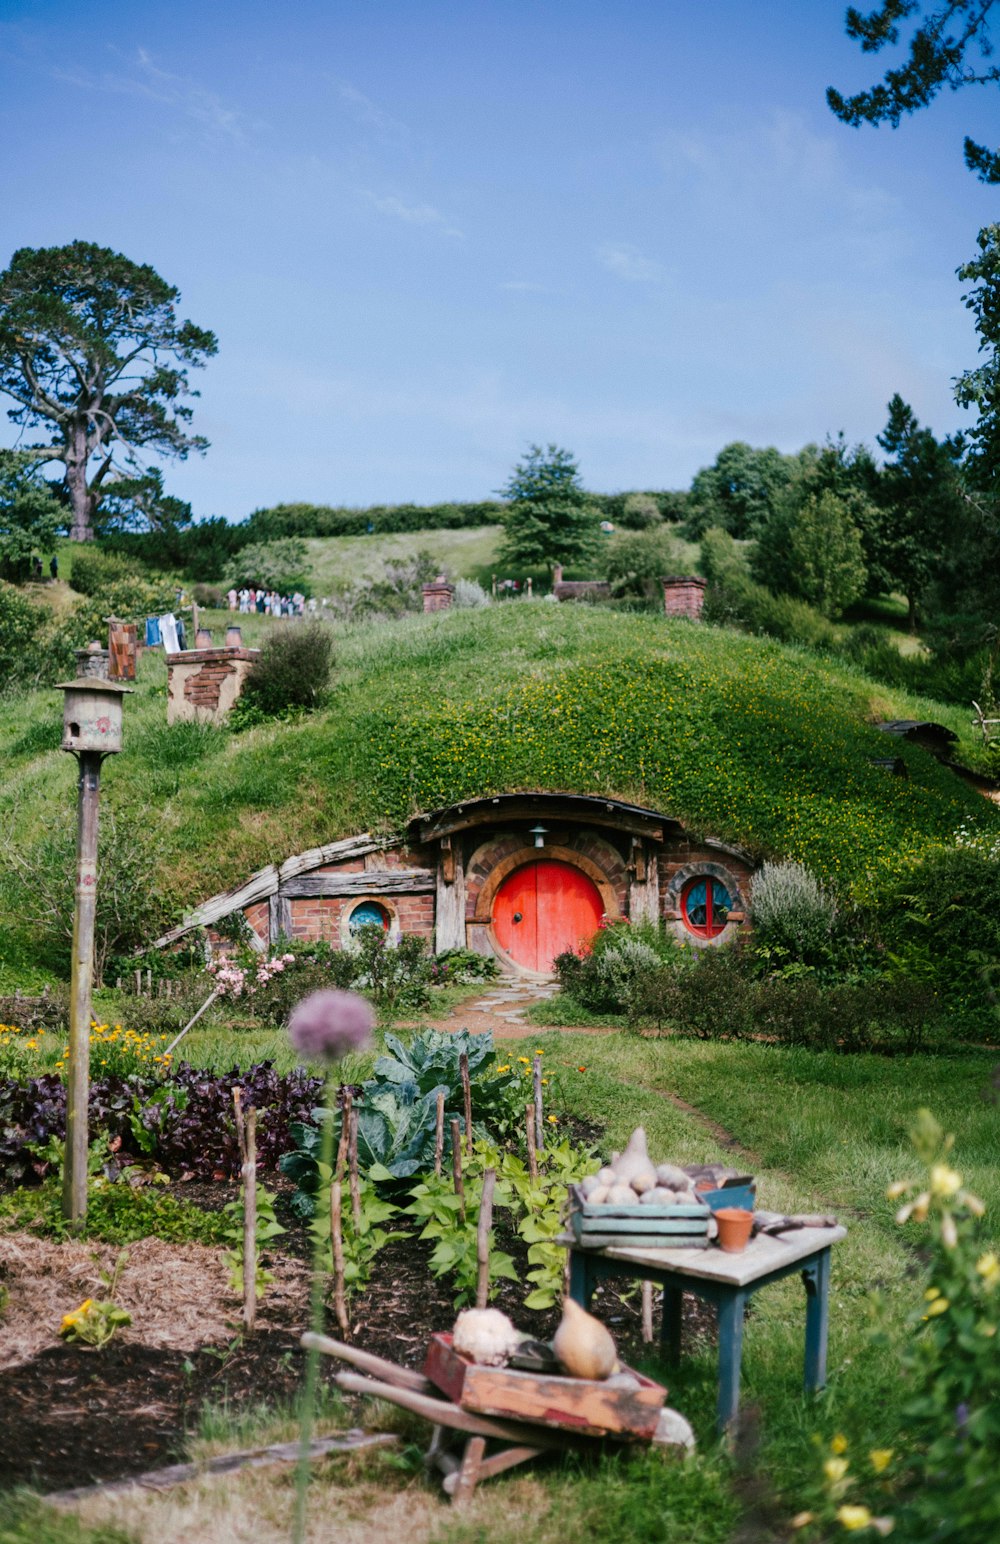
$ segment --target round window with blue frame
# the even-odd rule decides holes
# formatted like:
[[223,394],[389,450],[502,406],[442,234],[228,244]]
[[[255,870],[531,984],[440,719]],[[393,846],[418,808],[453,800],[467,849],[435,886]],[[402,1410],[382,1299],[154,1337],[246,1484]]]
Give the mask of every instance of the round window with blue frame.
[[686,883],[681,896],[681,913],[685,926],[698,937],[711,938],[718,937],[724,930],[734,903],[731,894],[723,883],[709,876],[697,876]]
[[386,932],[390,930],[391,918],[388,909],[380,902],[373,900],[363,900],[354,907],[349,918],[349,928],[352,935],[356,935],[362,927],[377,926]]

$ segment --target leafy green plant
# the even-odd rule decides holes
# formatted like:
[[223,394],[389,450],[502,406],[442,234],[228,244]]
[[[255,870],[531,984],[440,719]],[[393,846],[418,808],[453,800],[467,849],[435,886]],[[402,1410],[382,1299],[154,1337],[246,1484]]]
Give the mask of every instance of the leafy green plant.
[[[387,1230],[384,1225],[399,1213],[399,1208],[380,1195],[372,1179],[360,1179],[360,1215],[355,1222],[352,1205],[346,1204],[347,1187],[344,1188],[345,1203],[342,1208],[342,1239],[345,1293],[348,1297],[365,1290],[369,1282],[377,1255],[390,1242],[405,1235],[397,1231]],[[322,1187],[311,1225],[311,1236],[325,1243],[331,1238],[330,1191],[330,1173],[321,1166]]]
[[569,1187],[600,1168],[600,1161],[590,1150],[578,1147],[566,1137],[555,1144],[548,1143],[537,1159],[538,1177],[533,1179],[526,1164],[515,1151],[499,1155],[498,1175],[511,1199],[508,1204],[521,1213],[517,1217],[517,1233],[528,1246],[529,1269],[526,1279],[534,1285],[524,1300],[524,1307],[542,1312],[556,1305],[563,1295],[566,1260],[566,1247],[557,1241],[565,1229]]
[[[267,1246],[272,1239],[284,1234],[286,1230],[278,1223],[274,1209],[274,1198],[262,1184],[256,1184],[256,1225],[255,1232],[257,1261],[255,1279],[255,1296],[260,1299],[265,1288],[273,1279],[273,1273],[267,1269],[265,1262]],[[244,1287],[244,1201],[242,1197],[228,1203],[221,1211],[228,1224],[224,1235],[229,1244],[224,1257],[228,1269],[230,1290],[237,1296],[242,1298]]]
[[59,1333],[61,1337],[71,1343],[80,1343],[98,1350],[109,1344],[119,1329],[130,1325],[132,1321],[130,1313],[116,1304],[113,1299],[128,1256],[126,1251],[121,1251],[110,1275],[103,1270],[98,1274],[108,1294],[106,1298],[98,1300],[88,1298],[80,1306],[63,1317]]
[[[86,1236],[123,1246],[149,1236],[182,1243],[216,1244],[225,1241],[228,1220],[219,1212],[209,1212],[174,1196],[169,1190],[134,1187],[125,1181],[113,1182],[99,1175],[89,1181]],[[0,1217],[9,1219],[14,1226],[44,1236],[60,1239],[70,1236],[62,1212],[61,1181],[57,1175],[45,1179],[39,1187],[17,1189],[0,1198]]]
[[[476,1301],[479,1270],[477,1248],[478,1213],[482,1197],[484,1155],[481,1151],[464,1165],[465,1215],[450,1176],[428,1174],[409,1193],[412,1201],[404,1210],[422,1223],[420,1240],[435,1242],[429,1263],[434,1277],[449,1276],[455,1290],[454,1303],[456,1309]],[[517,1270],[511,1255],[494,1247],[495,1229],[491,1228],[489,1236],[489,1297],[495,1282],[501,1279],[518,1280]],[[499,1175],[493,1203],[502,1206],[510,1201]]]

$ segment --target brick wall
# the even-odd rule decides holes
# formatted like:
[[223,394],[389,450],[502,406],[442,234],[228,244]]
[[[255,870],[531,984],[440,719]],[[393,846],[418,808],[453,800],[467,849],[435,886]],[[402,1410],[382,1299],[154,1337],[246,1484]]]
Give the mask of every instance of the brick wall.
[[666,577],[661,580],[664,597],[664,607],[666,615],[698,620],[702,612],[706,580],[694,577],[682,576],[678,577]]

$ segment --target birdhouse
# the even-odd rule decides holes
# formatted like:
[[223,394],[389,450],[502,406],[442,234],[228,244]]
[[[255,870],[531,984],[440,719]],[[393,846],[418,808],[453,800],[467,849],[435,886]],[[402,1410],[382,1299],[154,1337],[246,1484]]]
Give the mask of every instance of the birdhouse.
[[57,688],[64,691],[64,725],[61,749],[70,753],[93,752],[108,754],[120,752],[122,748],[123,696],[132,690],[119,682],[79,675],[74,681],[59,684]]

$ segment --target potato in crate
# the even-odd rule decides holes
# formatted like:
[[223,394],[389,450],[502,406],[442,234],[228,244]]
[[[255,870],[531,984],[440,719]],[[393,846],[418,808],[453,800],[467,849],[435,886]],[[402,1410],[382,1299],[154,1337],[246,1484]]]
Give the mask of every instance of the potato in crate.
[[691,1178],[681,1169],[671,1164],[654,1165],[649,1157],[643,1128],[636,1128],[623,1154],[613,1156],[612,1164],[570,1189],[569,1222],[578,1248],[601,1248],[613,1245],[657,1248],[680,1247],[701,1249],[708,1246],[710,1209],[692,1187]]

